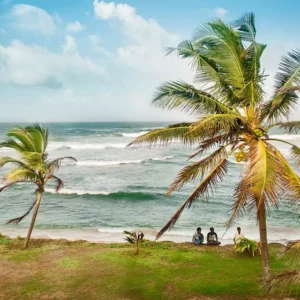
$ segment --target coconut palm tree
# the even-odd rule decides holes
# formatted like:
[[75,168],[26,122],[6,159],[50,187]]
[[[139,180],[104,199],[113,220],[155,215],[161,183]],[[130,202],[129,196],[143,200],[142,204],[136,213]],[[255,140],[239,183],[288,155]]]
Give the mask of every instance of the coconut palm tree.
[[181,170],[174,182],[170,185],[167,196],[187,183],[197,181],[197,187],[158,234],[157,238],[174,226],[185,208],[190,208],[197,200],[207,198],[214,189],[218,182],[222,181],[228,170],[228,158],[234,154],[238,162],[246,161],[241,180],[235,189],[232,213],[228,226],[241,214],[254,210],[258,219],[264,279],[267,283],[270,278],[266,215],[271,206],[277,207],[280,200],[290,201],[294,205],[298,204],[300,199],[300,179],[284,156],[275,146],[279,143],[290,145],[293,156],[300,163],[300,148],[286,141],[269,137],[268,132],[272,127],[278,127],[289,133],[297,132],[300,128],[300,121],[287,121],[298,99],[297,92],[300,88],[300,50],[292,51],[282,58],[278,72],[275,77],[275,92],[269,99],[262,88],[266,76],[261,68],[261,57],[267,45],[256,42],[255,16],[250,12],[234,23],[226,24],[221,20],[210,22],[196,30],[193,39],[183,41],[175,48],[168,49],[169,53],[176,52],[180,58],[188,60],[195,74],[195,85],[180,81],[166,82],[159,87],[153,100],[154,105],[170,110],[177,109],[191,114],[196,118],[195,122],[174,124],[166,128],[152,130],[138,138],[129,145],[136,146],[146,145],[150,146],[161,144],[166,145],[175,141],[194,146],[197,150],[189,157],[197,160]]
[[54,181],[56,186],[56,191],[59,191],[63,186],[63,181],[53,174],[57,170],[64,159],[70,159],[76,161],[76,159],[72,157],[64,157],[51,160],[48,159],[47,149],[48,139],[48,129],[40,125],[36,124],[24,128],[18,127],[11,128],[7,133],[8,139],[0,144],[0,148],[9,148],[15,150],[20,158],[18,159],[6,156],[4,157],[0,157],[0,168],[7,164],[16,165],[4,177],[4,183],[0,188],[0,192],[13,185],[20,183],[26,183],[33,184],[37,187],[35,192],[36,196],[35,200],[27,212],[20,217],[9,220],[7,223],[17,224],[25,218],[31,211],[34,208],[32,219],[25,242],[25,247],[28,247],[31,235],[36,219],[45,185],[50,181]]

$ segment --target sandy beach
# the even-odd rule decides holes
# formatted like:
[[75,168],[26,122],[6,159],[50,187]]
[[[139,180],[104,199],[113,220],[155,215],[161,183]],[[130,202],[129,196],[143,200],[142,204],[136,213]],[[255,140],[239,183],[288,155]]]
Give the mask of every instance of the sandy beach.
[[[124,243],[124,235],[120,229],[97,228],[75,229],[37,229],[39,228],[33,230],[32,238],[38,239],[42,238],[49,239],[65,239],[71,241],[83,240],[91,242],[104,243]],[[276,243],[287,244],[289,241],[298,240],[300,235],[300,229],[287,227],[278,229],[277,227],[269,227],[269,243]],[[169,241],[177,243],[191,242],[193,232],[176,232],[175,230],[165,233],[160,239],[160,241]],[[0,227],[0,232],[4,235],[8,236],[15,239],[17,236],[26,237],[27,229],[25,228]],[[232,238],[234,234],[234,228],[230,228],[223,238],[224,231],[219,231],[219,239],[223,245],[233,244]],[[127,229],[125,230],[137,231],[141,231],[145,234],[145,238],[153,242],[158,231],[153,229],[137,228]],[[259,241],[258,231],[256,234],[255,230],[248,231],[246,227],[246,237]]]

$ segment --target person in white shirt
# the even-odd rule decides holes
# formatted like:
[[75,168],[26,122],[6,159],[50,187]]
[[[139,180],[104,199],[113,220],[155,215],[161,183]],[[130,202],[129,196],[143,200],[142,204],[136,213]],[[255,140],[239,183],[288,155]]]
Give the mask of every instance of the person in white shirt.
[[239,227],[237,227],[237,232],[235,234],[233,239],[234,243],[235,244],[239,243],[239,240],[243,238],[244,238],[244,234],[242,233],[241,232],[241,228]]

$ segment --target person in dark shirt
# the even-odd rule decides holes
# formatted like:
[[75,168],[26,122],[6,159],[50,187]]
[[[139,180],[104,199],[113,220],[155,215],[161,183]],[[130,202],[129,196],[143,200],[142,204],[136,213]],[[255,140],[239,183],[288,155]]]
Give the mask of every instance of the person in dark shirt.
[[203,243],[204,239],[204,237],[202,233],[201,234],[201,229],[199,226],[196,230],[196,231],[193,236],[192,242],[197,245],[199,245]]
[[222,244],[218,241],[218,237],[217,235],[214,231],[214,228],[212,227],[211,226],[210,231],[207,235],[207,244],[210,245],[218,245]]

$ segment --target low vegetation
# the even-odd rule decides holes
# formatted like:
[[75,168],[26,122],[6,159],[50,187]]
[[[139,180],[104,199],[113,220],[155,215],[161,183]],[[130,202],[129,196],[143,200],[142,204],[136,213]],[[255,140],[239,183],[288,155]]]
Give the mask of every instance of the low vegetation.
[[[1,240],[7,240],[9,243],[0,243],[0,273],[6,279],[0,281],[1,298],[6,299],[113,299],[191,299],[195,300],[202,299],[285,299],[297,299],[298,285],[276,288],[267,296],[262,289],[261,270],[261,257],[250,258],[246,255],[236,254],[232,245],[220,247],[195,246],[190,243],[177,244],[170,242],[156,242],[145,241],[138,257],[132,250],[132,245],[124,243],[120,244],[95,244],[82,241],[72,242],[64,240],[32,240],[30,248],[26,250],[22,249],[23,239],[9,239],[1,236]],[[270,263],[272,273],[277,274],[284,271],[293,271],[286,263],[290,258],[288,254],[278,259],[278,254],[284,250],[284,246],[273,243],[270,247]]]
[[145,235],[141,232],[133,232],[126,231],[122,232],[126,235],[127,235],[125,239],[128,243],[134,246],[136,251],[134,252],[137,254],[139,254],[140,248],[141,248],[144,241],[145,241],[144,236]]
[[261,255],[261,252],[259,243],[253,240],[252,240],[245,238],[240,238],[242,239],[238,239],[237,243],[235,246],[235,252],[246,253],[250,256],[254,257],[256,255]]

